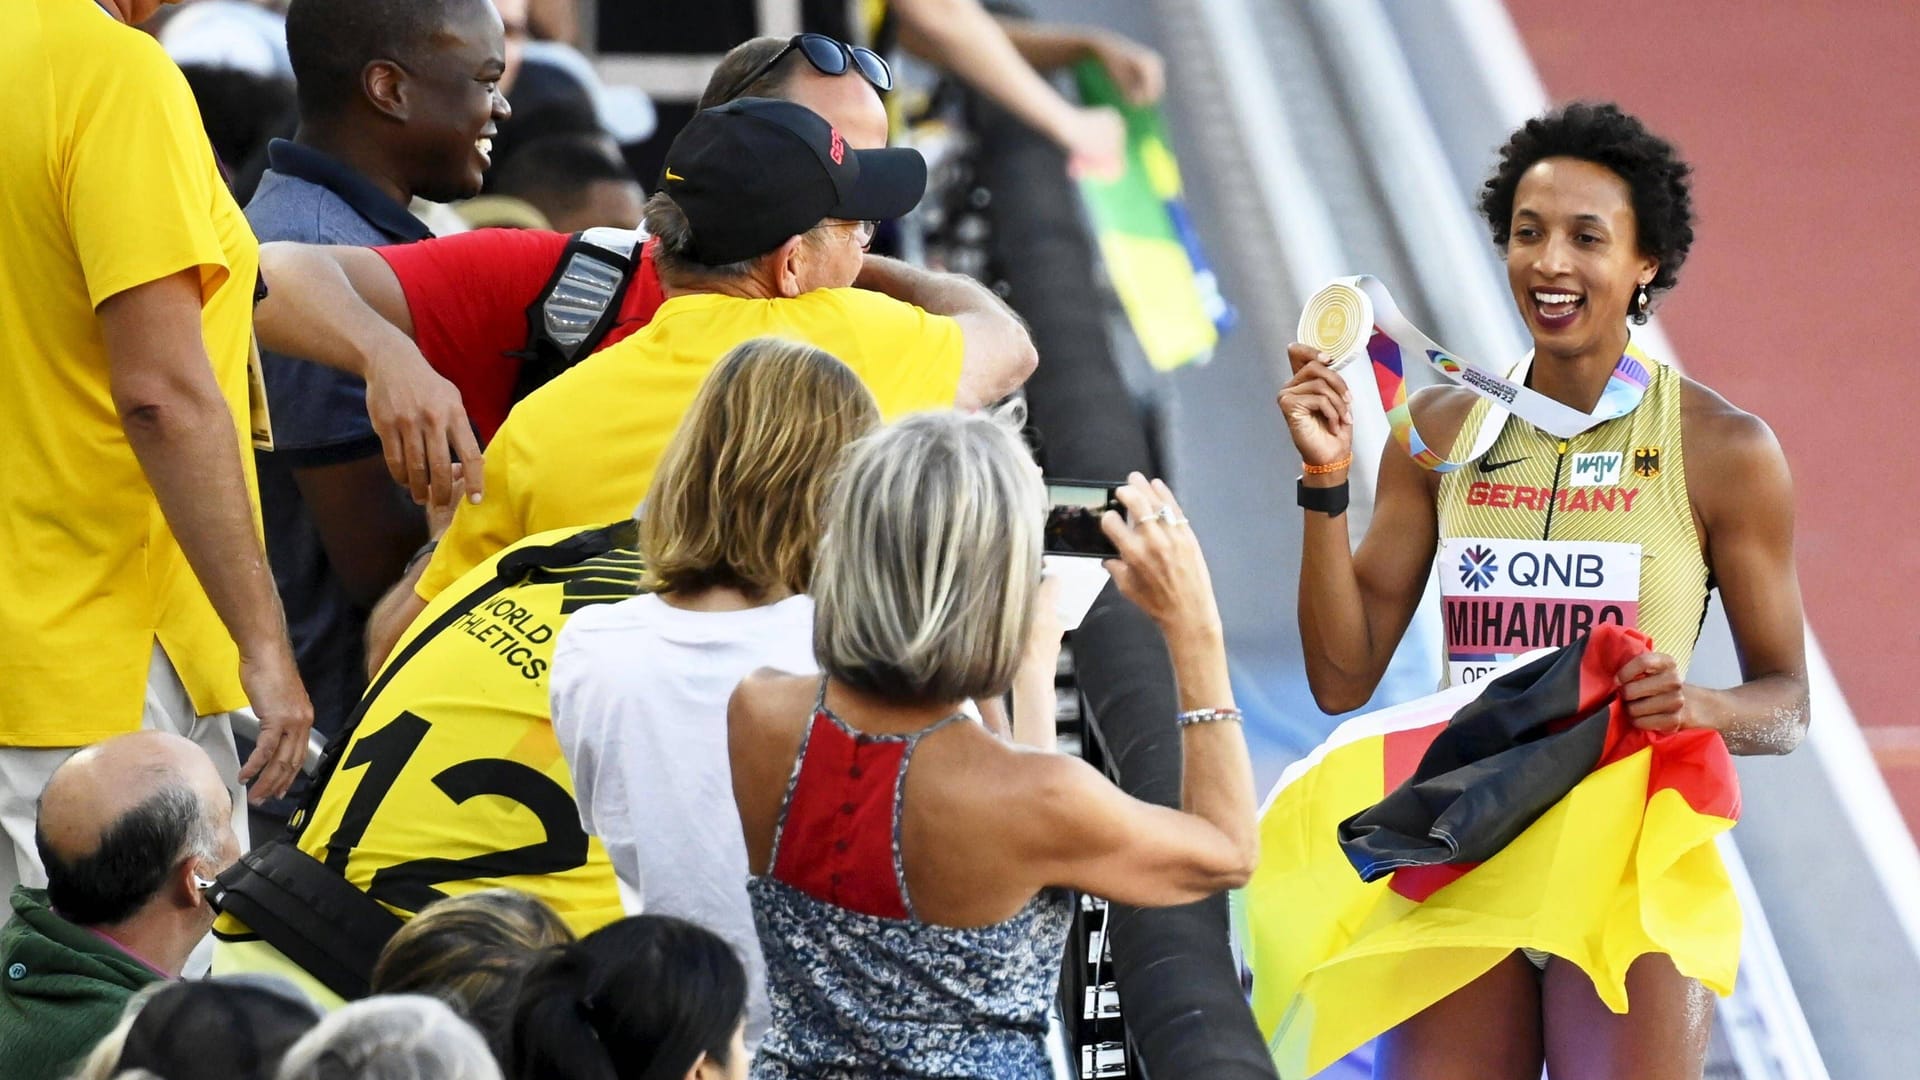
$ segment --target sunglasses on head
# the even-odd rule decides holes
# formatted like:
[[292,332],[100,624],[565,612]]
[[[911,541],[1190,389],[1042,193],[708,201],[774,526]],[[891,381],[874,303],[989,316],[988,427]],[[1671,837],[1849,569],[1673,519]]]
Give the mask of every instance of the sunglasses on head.
[[848,73],[850,66],[879,91],[886,92],[893,88],[893,75],[887,61],[872,50],[859,46],[851,46],[832,37],[817,33],[802,33],[791,38],[785,47],[754,73],[743,85],[750,85],[769,73],[792,52],[799,51],[816,70],[825,75],[838,76]]

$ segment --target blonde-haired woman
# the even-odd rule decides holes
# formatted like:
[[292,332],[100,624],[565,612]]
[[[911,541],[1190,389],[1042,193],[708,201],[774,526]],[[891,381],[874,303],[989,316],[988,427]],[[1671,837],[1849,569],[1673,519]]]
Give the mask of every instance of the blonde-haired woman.
[[1005,742],[959,716],[962,702],[1004,694],[1022,669],[1052,671],[1060,640],[1040,587],[1045,488],[1019,435],[992,416],[923,413],[857,443],[836,483],[815,578],[815,655],[823,676],[760,671],[740,685],[728,710],[733,780],[752,873],[748,888],[767,964],[775,1022],[754,1063],[755,1078],[886,1075],[1002,1078],[1050,1076],[1044,1040],[1075,889],[1138,905],[1181,904],[1245,882],[1256,858],[1252,773],[1229,687],[1219,619],[1200,547],[1167,486],[1135,475],[1119,495],[1129,515],[1107,514],[1102,526],[1121,554],[1108,564],[1121,590],[1161,625],[1180,684],[1185,762],[1182,810],[1134,801],[1081,760]]
[[813,604],[805,594],[812,576],[830,472],[843,448],[879,425],[878,406],[855,374],[831,355],[812,347],[775,339],[756,339],[735,348],[711,372],[670,444],[640,511],[640,547],[654,593],[580,611],[562,628],[551,685],[553,725],[573,778],[583,822],[603,840],[619,878],[645,912],[678,916],[718,932],[741,954],[749,975],[748,1041],[756,1044],[768,1021],[764,981],[745,888],[746,867],[726,756],[725,702],[743,676],[764,664],[810,669]]

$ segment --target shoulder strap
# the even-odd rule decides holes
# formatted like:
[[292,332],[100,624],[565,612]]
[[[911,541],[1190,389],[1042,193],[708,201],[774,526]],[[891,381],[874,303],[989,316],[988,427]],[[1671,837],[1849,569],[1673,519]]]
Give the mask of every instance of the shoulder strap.
[[350,1001],[367,996],[374,966],[384,946],[403,923],[398,916],[283,838],[255,848],[218,876],[209,900],[216,909],[241,919],[252,932],[341,997]]
[[514,393],[516,402],[596,350],[615,324],[638,262],[638,251],[646,236],[638,229],[593,228],[571,236],[549,281],[527,310],[528,334],[523,350],[518,355],[522,362]]
[[825,681],[823,677],[819,701],[809,719],[807,727],[784,789],[775,822],[767,869],[767,877],[774,877],[777,871],[780,851],[789,812],[814,735],[816,730],[826,716],[823,703]]

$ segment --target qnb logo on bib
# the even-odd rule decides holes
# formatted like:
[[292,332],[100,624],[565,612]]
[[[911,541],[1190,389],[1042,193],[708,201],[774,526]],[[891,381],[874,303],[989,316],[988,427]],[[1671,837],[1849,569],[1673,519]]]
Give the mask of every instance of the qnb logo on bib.
[[1462,583],[1467,589],[1475,591],[1484,590],[1492,584],[1498,569],[1497,558],[1486,547],[1469,547],[1461,556],[1459,571]]
[[1481,680],[1512,659],[1539,649],[1556,648],[1580,639],[1601,622],[1637,627],[1641,545],[1628,543],[1453,538],[1442,541],[1441,581],[1449,674],[1454,685]]

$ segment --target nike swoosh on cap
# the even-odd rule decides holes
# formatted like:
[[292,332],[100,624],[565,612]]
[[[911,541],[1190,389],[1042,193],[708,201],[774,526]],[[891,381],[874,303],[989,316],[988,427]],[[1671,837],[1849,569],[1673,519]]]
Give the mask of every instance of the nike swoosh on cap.
[[1478,464],[1479,473],[1486,474],[1491,473],[1512,465],[1525,461],[1525,457],[1496,462],[1481,460]]
[[684,182],[685,178],[677,174],[669,168],[664,171],[664,179],[671,181],[680,181]]

